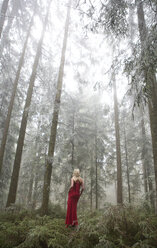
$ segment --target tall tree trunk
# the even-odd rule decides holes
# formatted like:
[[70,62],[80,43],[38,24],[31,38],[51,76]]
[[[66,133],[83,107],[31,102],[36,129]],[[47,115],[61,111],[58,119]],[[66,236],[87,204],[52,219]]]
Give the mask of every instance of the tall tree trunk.
[[8,111],[4,127],[4,130],[1,144],[0,153],[0,175],[1,175],[3,163],[4,156],[6,143],[7,139],[8,133],[11,117],[14,102],[17,89],[19,79],[21,70],[24,62],[24,58],[27,46],[28,40],[33,22],[34,16],[34,14],[33,14],[29,27],[26,38],[23,48],[23,50],[20,58],[16,75],[13,85],[13,88],[11,97],[8,109]]
[[97,158],[98,160],[97,151],[97,129],[96,120],[96,116],[95,119],[95,145],[94,143],[95,149],[95,177],[96,191],[96,205],[95,206],[97,210],[98,208],[98,163]]
[[32,199],[33,186],[34,178],[34,171],[31,171],[31,177],[29,183],[29,187],[27,201],[27,206],[30,206]]
[[147,168],[148,182],[149,191],[150,199],[151,206],[154,210],[155,208],[154,193],[153,184],[150,171],[150,164],[148,164]]
[[29,88],[28,86],[27,96],[26,100],[23,114],[21,124],[19,135],[16,152],[14,164],[13,169],[10,186],[7,202],[6,207],[8,207],[13,203],[15,203],[16,197],[17,188],[18,184],[18,180],[20,168],[22,153],[25,135],[27,123],[29,109],[30,107],[34,84],[36,76],[36,72],[40,56],[42,47],[43,40],[47,24],[48,20],[48,16],[51,2],[52,0],[49,1],[47,12],[43,26],[43,29],[40,40],[39,41],[35,58],[33,66],[32,73],[30,79]]
[[[156,214],[157,212],[157,127],[157,85],[155,73],[155,67],[153,72],[152,67],[151,69],[151,74],[148,69],[149,69],[148,66],[145,66],[144,70],[145,80],[149,88],[150,94],[148,101],[149,113],[150,118],[150,122],[152,141],[153,154],[154,164],[155,178],[156,190]],[[145,20],[144,16],[143,5],[142,1],[138,0],[136,0],[137,8],[138,25],[140,37],[141,45],[141,52],[143,55],[145,48],[145,42],[147,39],[147,32]]]
[[126,133],[125,126],[125,121],[124,123],[124,134],[125,148],[125,155],[126,163],[127,175],[127,179],[128,191],[128,195],[129,203],[131,203],[131,199],[130,184],[130,174],[129,169],[128,156],[127,141]]
[[67,196],[68,182],[68,177],[66,173],[65,187],[64,200],[64,209],[66,212],[67,202]]
[[60,107],[61,94],[62,90],[63,79],[64,67],[65,61],[65,57],[67,42],[69,25],[70,15],[71,4],[71,0],[70,0],[67,12],[67,16],[66,19],[64,36],[63,43],[61,59],[59,70],[57,85],[57,89],[54,103],[54,107],[52,120],[50,137],[48,155],[48,157],[46,165],[44,179],[43,194],[42,205],[41,209],[42,215],[44,215],[48,214],[48,207],[50,188],[51,179],[52,169],[52,165],[53,161],[54,153],[56,138],[57,131],[58,119]]
[[[31,174],[29,183],[28,196],[27,200],[27,204],[29,207],[31,203],[32,204],[33,187],[34,179],[35,179],[35,175],[37,171],[37,167],[39,162],[39,156],[35,156],[35,160],[34,163],[31,164]],[[35,153],[39,152],[38,151],[38,140],[40,128],[41,122],[39,119],[38,124],[37,131],[35,141]]]
[[[145,125],[143,115],[142,109],[141,111],[141,122],[142,138],[142,155],[143,167],[145,171],[145,176],[144,174],[145,180],[145,193],[148,193],[148,189],[149,191],[149,198],[152,208],[156,207],[155,206],[153,191],[153,185],[151,177],[151,164],[149,160],[148,150],[146,146],[147,139],[146,134]],[[148,201],[148,196],[146,198]]]
[[143,113],[141,113],[141,123],[142,139],[142,150],[141,157],[142,161],[143,173],[144,185],[144,189],[146,196],[146,200],[148,200],[148,186],[147,177],[148,179],[147,172],[147,157],[145,156],[149,155],[145,153],[147,153],[146,148],[146,139],[145,128],[144,124]]
[[5,17],[8,7],[9,0],[3,0],[2,7],[1,6],[1,11],[0,15],[1,13],[0,18],[0,38],[1,38],[3,27],[5,19]]
[[74,144],[74,140],[75,126],[75,109],[73,110],[74,112],[73,113],[72,126],[72,160],[71,161],[72,167],[74,170],[74,148],[75,148]]
[[36,168],[36,172],[34,182],[34,186],[32,200],[32,208],[34,211],[36,207],[37,197],[38,186],[39,180],[39,173],[38,168]]
[[115,77],[115,73],[113,71],[112,77],[114,96],[114,106],[115,124],[116,142],[116,149],[117,167],[117,202],[118,204],[122,204],[123,203],[122,190],[122,177],[121,154],[120,141],[119,124],[119,113],[118,108],[117,93]]
[[92,211],[93,207],[93,151],[91,151],[91,162],[90,177],[90,181],[91,179],[90,186],[90,208]]

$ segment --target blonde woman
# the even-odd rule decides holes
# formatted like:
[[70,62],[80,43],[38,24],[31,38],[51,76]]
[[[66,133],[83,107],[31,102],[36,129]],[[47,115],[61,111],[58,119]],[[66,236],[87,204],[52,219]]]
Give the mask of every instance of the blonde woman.
[[[73,177],[71,179],[71,185],[68,193],[67,210],[66,220],[65,223],[67,228],[70,224],[72,226],[76,226],[78,225],[77,214],[77,204],[80,197],[84,189],[84,182],[82,178],[80,177],[80,173],[79,169],[74,169],[73,173]],[[80,190],[81,187],[81,192]]]

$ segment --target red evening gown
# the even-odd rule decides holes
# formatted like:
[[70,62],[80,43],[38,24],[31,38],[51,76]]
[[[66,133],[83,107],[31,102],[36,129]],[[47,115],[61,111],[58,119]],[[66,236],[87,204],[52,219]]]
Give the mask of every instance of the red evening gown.
[[66,220],[65,222],[66,226],[73,225],[71,226],[75,226],[78,225],[77,214],[77,204],[80,197],[80,189],[81,183],[78,179],[76,182],[74,180],[74,184],[72,188],[71,187],[68,193],[67,210]]

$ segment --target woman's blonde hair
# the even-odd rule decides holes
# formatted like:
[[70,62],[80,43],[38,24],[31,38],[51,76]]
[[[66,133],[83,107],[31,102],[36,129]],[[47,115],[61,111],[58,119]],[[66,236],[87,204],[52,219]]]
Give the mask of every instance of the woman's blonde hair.
[[82,180],[80,176],[80,170],[78,169],[74,169],[73,173],[73,177],[74,181],[78,180],[81,181]]

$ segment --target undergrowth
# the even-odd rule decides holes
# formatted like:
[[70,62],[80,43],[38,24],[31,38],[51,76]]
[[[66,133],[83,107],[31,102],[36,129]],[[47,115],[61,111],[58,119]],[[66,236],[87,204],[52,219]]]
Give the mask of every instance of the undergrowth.
[[[0,248],[75,248],[141,248],[157,248],[157,217],[144,208],[124,207],[118,207],[112,206],[108,207],[104,210],[90,212],[90,211],[78,214],[79,225],[78,229],[68,228],[65,227],[65,214],[61,208],[54,206],[55,211],[51,211],[50,216],[39,217],[41,216],[37,212],[33,213],[27,211],[23,211],[19,213],[2,213],[0,216]],[[54,215],[56,210],[56,216]]]

